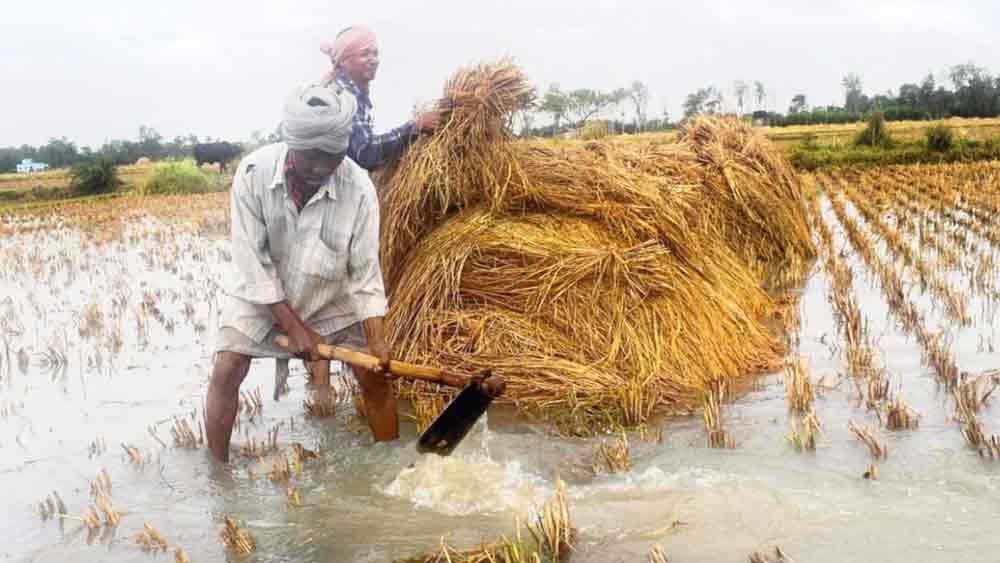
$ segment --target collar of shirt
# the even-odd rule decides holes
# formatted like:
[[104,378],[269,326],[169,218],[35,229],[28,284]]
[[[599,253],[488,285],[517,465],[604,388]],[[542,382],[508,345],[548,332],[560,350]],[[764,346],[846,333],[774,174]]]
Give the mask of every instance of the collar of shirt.
[[360,89],[355,82],[348,77],[339,69],[336,72],[336,81],[339,84],[350,92],[357,98],[359,103],[366,111],[371,109],[373,105],[368,94]]
[[277,155],[274,178],[267,189],[273,190],[280,186],[284,186],[289,197],[291,197],[299,209],[304,208],[305,204],[317,194],[324,195],[334,201],[338,200],[334,184],[340,172],[340,167],[332,173],[327,182],[301,204],[300,206],[297,199],[292,195],[291,191],[298,188],[292,186],[291,182],[295,181],[295,176],[289,173],[294,170],[294,164],[290,164],[291,160],[289,157],[290,152],[286,144]]

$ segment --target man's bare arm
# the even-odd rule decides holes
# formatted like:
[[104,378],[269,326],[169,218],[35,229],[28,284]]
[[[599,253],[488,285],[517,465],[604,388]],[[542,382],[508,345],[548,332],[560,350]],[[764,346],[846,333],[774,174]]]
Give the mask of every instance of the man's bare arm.
[[299,316],[285,301],[270,305],[270,310],[282,332],[288,336],[290,353],[297,357],[309,360],[319,359],[315,356],[315,345],[321,341],[321,336],[305,324]]
[[380,316],[378,317],[372,317],[364,320],[363,324],[368,344],[369,352],[373,356],[378,357],[384,369],[387,369],[391,358],[391,354],[385,338],[384,322],[384,318]]

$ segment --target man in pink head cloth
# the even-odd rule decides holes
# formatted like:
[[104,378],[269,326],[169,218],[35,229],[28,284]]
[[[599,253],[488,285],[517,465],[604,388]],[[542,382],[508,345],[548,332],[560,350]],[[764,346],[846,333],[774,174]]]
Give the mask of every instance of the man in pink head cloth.
[[[423,132],[431,132],[439,126],[442,116],[441,110],[424,113],[398,127],[381,134],[374,134],[372,114],[373,105],[369,95],[370,84],[375,78],[379,63],[379,53],[375,35],[370,29],[360,26],[353,26],[345,29],[338,34],[333,42],[322,44],[321,51],[330,58],[333,67],[321,80],[320,86],[336,85],[350,93],[356,98],[357,104],[347,154],[352,160],[366,170],[373,171],[401,153]],[[328,361],[321,360],[306,363],[310,376],[310,383],[320,388],[330,385],[330,366]],[[276,370],[275,383],[275,399],[287,389],[286,382],[289,372],[287,360],[279,360]]]
[[324,77],[322,86],[336,83],[356,96],[358,108],[348,150],[348,156],[363,168],[370,171],[382,166],[386,161],[398,155],[415,140],[419,133],[432,131],[439,126],[442,116],[441,110],[424,113],[412,120],[383,134],[374,134],[372,114],[373,105],[369,96],[370,86],[376,75],[379,63],[379,53],[375,35],[371,30],[360,26],[353,26],[341,31],[332,43],[323,43],[320,50],[330,58],[332,69]]

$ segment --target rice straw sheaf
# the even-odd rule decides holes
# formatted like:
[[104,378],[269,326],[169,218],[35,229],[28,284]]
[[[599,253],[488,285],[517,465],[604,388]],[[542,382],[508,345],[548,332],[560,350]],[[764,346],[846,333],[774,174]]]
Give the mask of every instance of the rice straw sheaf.
[[751,264],[779,264],[797,269],[816,255],[806,217],[805,200],[800,180],[788,162],[767,139],[739,120],[717,116],[705,116],[691,121],[683,130],[681,144],[688,146],[706,168],[703,226],[719,228],[721,236]]
[[[514,154],[509,122],[515,112],[525,109],[533,98],[534,90],[521,70],[506,59],[496,64],[485,64],[459,71],[445,85],[441,106],[448,109],[448,114],[441,128],[433,135],[420,138],[402,158],[382,174],[387,211],[383,224],[393,228],[383,230],[383,269],[388,282],[392,285],[399,264],[408,250],[434,222],[438,221],[454,208],[469,206],[481,200],[503,201],[506,187],[516,179],[523,182],[523,173]],[[425,186],[433,186],[433,189],[413,189]]]
[[[442,130],[422,138],[378,177],[382,207],[382,261],[390,302],[387,324],[395,356],[467,372],[490,369],[508,379],[506,398],[521,408],[548,414],[574,414],[638,425],[658,409],[685,410],[697,407],[709,381],[740,378],[778,367],[782,347],[762,323],[775,306],[762,288],[761,264],[792,259],[804,261],[813,255],[800,186],[785,162],[747,126],[718,119],[690,128],[684,141],[674,144],[612,140],[597,142],[514,140],[508,129],[511,116],[530,102],[532,90],[520,69],[506,60],[460,70],[447,84],[441,106],[451,108]],[[700,154],[702,139],[714,146]]]

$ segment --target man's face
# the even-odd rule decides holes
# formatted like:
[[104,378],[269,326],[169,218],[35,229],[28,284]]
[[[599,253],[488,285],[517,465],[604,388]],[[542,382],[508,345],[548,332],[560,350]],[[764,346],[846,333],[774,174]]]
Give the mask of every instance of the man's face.
[[351,80],[359,84],[366,84],[374,80],[379,64],[379,54],[377,46],[373,45],[354,54],[344,59],[341,63],[341,67]]
[[316,149],[292,151],[296,170],[303,182],[311,188],[317,189],[326,183],[330,177],[343,161],[345,153],[332,154]]

